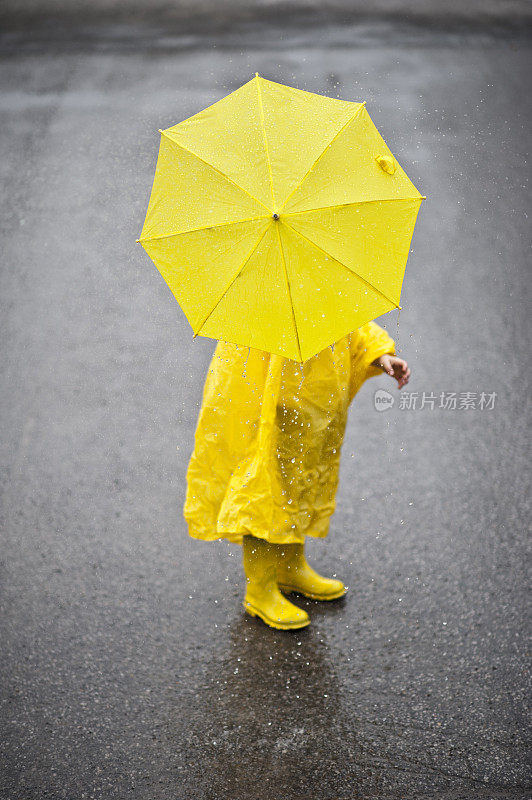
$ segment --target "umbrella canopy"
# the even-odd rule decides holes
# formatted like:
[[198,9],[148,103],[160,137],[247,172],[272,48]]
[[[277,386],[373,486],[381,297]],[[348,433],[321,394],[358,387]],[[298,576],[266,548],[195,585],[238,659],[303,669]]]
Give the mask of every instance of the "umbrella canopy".
[[351,102],[322,96],[268,80],[256,74],[252,80],[195,115],[161,132],[161,141],[153,186],[140,242],[162,274],[196,334],[251,347],[303,362],[364,324],[399,305],[402,282],[418,210],[423,198],[395,159],[370,118],[364,102]]

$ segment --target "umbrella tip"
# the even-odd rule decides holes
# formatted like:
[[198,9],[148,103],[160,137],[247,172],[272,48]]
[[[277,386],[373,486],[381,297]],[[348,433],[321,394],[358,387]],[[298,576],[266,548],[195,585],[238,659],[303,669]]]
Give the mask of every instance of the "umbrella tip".
[[137,244],[138,243],[140,242],[140,239],[137,239],[135,240]]
[[422,194],[421,199],[427,199],[427,196],[423,196]]
[[255,72],[255,77],[259,77],[259,73],[257,72]]

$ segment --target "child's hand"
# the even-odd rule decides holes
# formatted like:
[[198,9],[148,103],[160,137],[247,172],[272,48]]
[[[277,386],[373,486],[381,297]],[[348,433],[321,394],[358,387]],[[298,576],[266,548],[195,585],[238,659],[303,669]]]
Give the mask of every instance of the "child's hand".
[[372,365],[379,367],[392,377],[396,379],[398,383],[398,390],[408,383],[411,372],[406,361],[394,355],[386,354],[372,362]]

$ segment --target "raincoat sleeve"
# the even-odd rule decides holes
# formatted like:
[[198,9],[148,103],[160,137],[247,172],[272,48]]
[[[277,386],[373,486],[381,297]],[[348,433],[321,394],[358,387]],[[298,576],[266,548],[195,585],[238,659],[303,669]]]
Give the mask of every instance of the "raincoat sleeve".
[[371,321],[349,334],[350,360],[349,400],[350,402],[368,378],[384,374],[380,367],[373,366],[372,361],[385,354],[395,355],[395,342],[381,326]]
[[213,539],[219,537],[217,526],[220,509],[228,486],[238,465],[254,447],[260,428],[262,399],[268,373],[269,357],[257,351],[223,342],[219,342],[214,353],[205,382],[201,407],[195,432],[194,447],[187,472],[187,490],[184,512],[189,528],[190,535],[196,538]]

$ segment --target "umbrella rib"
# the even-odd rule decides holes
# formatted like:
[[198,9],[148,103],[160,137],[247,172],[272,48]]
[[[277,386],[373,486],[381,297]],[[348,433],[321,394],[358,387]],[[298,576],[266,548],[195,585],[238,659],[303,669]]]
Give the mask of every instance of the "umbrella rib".
[[316,211],[321,211],[329,209],[343,208],[344,207],[365,204],[383,202],[400,202],[420,200],[426,199],[425,195],[417,197],[413,196],[414,197],[398,198],[385,198],[377,199],[357,200],[339,204],[335,204],[327,206],[311,208],[300,211],[292,211],[284,212],[283,217],[309,213]]
[[227,180],[237,188],[263,207],[269,212],[270,210],[265,204],[248,191],[238,184],[225,173],[203,158],[196,153],[175,140],[163,130],[160,130],[161,135],[163,135],[173,144],[178,147],[189,153],[209,167]]
[[136,241],[141,243],[160,240],[176,236],[183,235],[204,230],[219,228],[226,226],[264,219],[270,216],[270,214],[264,215],[215,224],[216,225],[209,225],[183,231],[179,231],[158,236],[150,237],[141,237]]
[[316,166],[323,156],[346,127],[352,123],[361,112],[365,105],[366,101],[363,101],[357,109],[353,116],[348,119],[344,125],[340,128],[320,154],[315,160],[311,166],[307,171],[299,183],[288,196],[283,203],[283,208],[285,207],[288,201],[297,190],[297,189],[301,187],[303,183],[309,174]]
[[397,303],[380,290],[378,289],[355,271],[338,259],[300,232],[298,231],[292,226],[285,222],[285,224],[295,233],[325,254],[327,256],[335,261],[348,270],[374,291],[379,294],[396,308],[401,308]]
[[258,103],[259,107],[261,124],[263,134],[265,150],[268,165],[270,185],[272,200],[272,206],[275,210],[275,197],[274,193],[272,169],[266,133],[264,121],[264,112],[260,87],[260,79],[258,73],[256,73]]
[[302,359],[299,335],[296,321],[295,314],[287,268],[279,229],[279,225],[276,225],[277,233],[284,271],[288,295],[291,307],[292,317],[296,338],[299,357],[300,362]]
[[199,333],[204,324],[214,311],[238,276],[242,271],[261,242],[269,229],[268,225],[257,241],[253,246],[249,253],[236,272],[229,281],[219,296],[216,302],[204,317],[194,333],[193,338],[195,338]]

